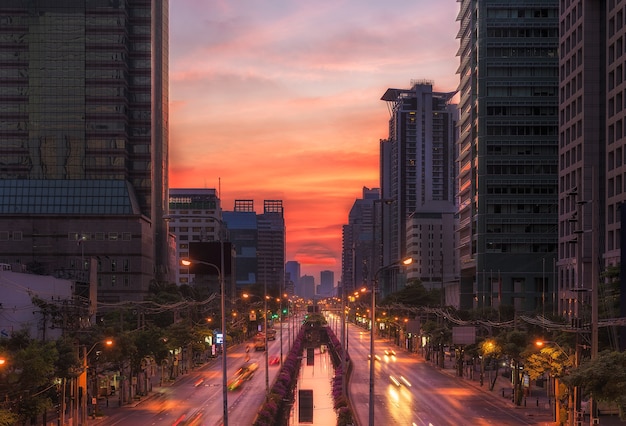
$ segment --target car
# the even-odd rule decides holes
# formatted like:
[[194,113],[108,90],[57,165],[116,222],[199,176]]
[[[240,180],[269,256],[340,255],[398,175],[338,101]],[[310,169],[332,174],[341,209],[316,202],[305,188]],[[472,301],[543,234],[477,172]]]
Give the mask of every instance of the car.
[[280,357],[278,356],[274,356],[270,357],[268,362],[270,366],[279,365],[280,363]]
[[259,337],[257,336],[254,341],[254,345],[255,351],[265,351],[266,347],[265,344],[265,338],[263,337]]
[[[381,357],[380,356],[376,354],[375,356],[374,354],[374,357],[376,361],[380,361],[381,359]],[[368,359],[371,359],[371,355],[368,354]]]
[[233,391],[238,389],[245,381],[249,380],[253,377],[254,373],[259,367],[258,363],[254,362],[250,364],[240,367],[235,373],[232,378],[228,381],[227,386],[228,390]]
[[268,329],[267,332],[267,336],[268,340],[276,340],[276,335],[277,333],[275,329]]
[[386,356],[396,356],[396,352],[392,349],[386,349],[384,352]]

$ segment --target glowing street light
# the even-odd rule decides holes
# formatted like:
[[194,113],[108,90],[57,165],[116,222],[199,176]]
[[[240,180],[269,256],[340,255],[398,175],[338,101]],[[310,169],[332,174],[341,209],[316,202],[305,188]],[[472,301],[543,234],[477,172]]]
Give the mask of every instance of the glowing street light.
[[219,268],[217,265],[207,262],[191,259],[182,259],[180,263],[184,266],[190,266],[194,264],[199,264],[212,267],[216,270],[220,284],[221,306],[221,325],[223,337],[222,344],[222,382],[223,404],[223,425],[228,426],[228,403],[227,370],[227,362],[226,327],[225,286],[223,273],[224,267],[224,256],[223,245],[222,247],[220,258],[221,258],[221,265]]
[[[114,342],[110,339],[103,341],[97,341],[87,350],[86,346],[82,345],[82,367],[80,375],[78,377],[78,386],[81,391],[86,393],[87,387],[87,383],[88,357],[97,346],[103,343],[106,346],[112,346]],[[87,394],[79,395],[80,405],[80,425],[85,425],[87,420]],[[75,405],[76,409],[79,405]]]
[[374,426],[374,370],[375,360],[374,335],[376,316],[375,312],[376,306],[375,301],[376,297],[375,296],[378,284],[378,277],[381,272],[400,265],[407,266],[413,262],[413,259],[409,257],[392,263],[386,266],[379,268],[375,273],[371,291],[371,306],[370,310],[371,316],[370,345],[370,361],[369,394],[369,426]]

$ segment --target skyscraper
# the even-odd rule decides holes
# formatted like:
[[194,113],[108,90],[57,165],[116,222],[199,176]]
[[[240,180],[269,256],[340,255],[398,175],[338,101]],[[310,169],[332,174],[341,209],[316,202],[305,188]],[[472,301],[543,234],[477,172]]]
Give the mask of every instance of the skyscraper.
[[362,192],[362,198],[356,199],[350,211],[348,218],[348,224],[343,226],[342,233],[342,275],[341,284],[347,293],[351,293],[357,288],[368,284],[371,278],[370,274],[373,262],[374,253],[379,253],[374,246],[375,242],[374,233],[373,212],[375,201],[380,199],[380,189],[363,187]]
[[258,234],[257,260],[258,264],[258,275],[257,282],[267,286],[268,293],[272,296],[278,297],[285,289],[284,283],[285,277],[285,231],[284,211],[282,200],[264,200],[264,208],[263,213],[257,216]]
[[557,253],[558,149],[558,80],[559,2],[555,0],[539,2],[525,0],[492,2],[488,1],[462,0],[459,15],[460,133],[458,145],[459,255],[461,266],[461,308],[479,308],[502,305],[514,306],[517,311],[534,311],[539,305],[542,297],[554,284],[553,276],[543,265],[552,265]]
[[219,241],[221,237],[225,238],[227,231],[221,227],[222,215],[221,201],[218,197],[215,189],[205,188],[171,188],[169,192],[169,231],[176,237],[176,256],[175,281],[177,285],[186,284],[191,284],[189,268],[181,265],[182,259],[190,259],[189,244],[194,241],[198,242]]
[[320,271],[320,282],[318,294],[323,297],[329,297],[334,296],[334,272],[329,270]]
[[285,267],[286,275],[285,273],[286,287],[287,293],[290,295],[301,295],[299,283],[300,279],[301,271],[301,266],[299,262],[291,260],[286,262]]
[[[412,81],[410,89],[399,89],[389,88],[381,98],[388,103],[391,114],[389,121],[389,138],[381,142],[381,200],[375,203],[374,212],[376,228],[374,232],[376,255],[374,259],[371,277],[379,270],[407,257],[407,218],[416,211],[434,204],[453,206],[455,197],[455,150],[457,114],[455,105],[450,102],[456,92],[434,92],[432,81]],[[400,290],[404,285],[397,280],[397,270],[388,269],[379,280],[382,296]]]
[[127,0],[123,1],[95,0],[33,1],[7,0],[0,3],[0,187],[0,223],[7,232],[0,235],[0,259],[9,263],[20,263],[37,272],[61,274],[79,279],[86,271],[87,258],[98,261],[98,294],[104,300],[140,299],[146,294],[151,279],[169,279],[167,226],[161,218],[167,209],[168,162],[168,1]]
[[[607,25],[607,2],[587,2],[583,5],[566,1],[561,11],[560,85],[559,172],[559,243],[557,308],[559,314],[569,319],[582,318],[581,304],[590,302],[588,291],[593,283],[592,262],[599,262],[606,247],[591,239],[603,237],[605,228],[610,229],[608,236],[608,264],[619,264],[620,233],[619,206],[624,200],[622,187],[624,141],[621,128],[624,116],[622,109],[623,90],[622,77],[623,57],[619,60],[622,48],[612,49],[611,60],[607,64],[607,28],[611,28],[611,40],[619,40],[625,33],[621,23],[622,7],[612,8],[613,24]],[[609,198],[608,217],[603,221],[605,203]],[[604,161],[607,151],[610,157],[610,165]],[[619,25],[615,25],[615,13],[619,14]],[[605,193],[605,182],[610,186],[609,194]],[[612,106],[607,109],[607,98]]]
[[248,285],[256,283],[258,267],[257,257],[258,235],[257,215],[254,209],[254,200],[235,200],[234,211],[224,211],[223,214],[224,221],[228,228],[228,236],[236,251],[235,258],[236,266],[235,270],[236,276],[236,287],[244,287]]

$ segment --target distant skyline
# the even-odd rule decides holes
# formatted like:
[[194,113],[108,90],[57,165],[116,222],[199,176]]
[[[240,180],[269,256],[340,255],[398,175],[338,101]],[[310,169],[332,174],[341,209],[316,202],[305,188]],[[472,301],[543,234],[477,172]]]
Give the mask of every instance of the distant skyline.
[[318,283],[321,270],[333,270],[335,282],[341,279],[341,231],[353,202],[362,195],[362,187],[379,187],[378,167],[379,140],[387,137],[389,114],[386,103],[380,100],[387,88],[409,88],[412,80],[431,80],[436,91],[452,91],[457,89],[458,3],[454,0],[431,1],[391,0],[386,2],[320,1],[311,3],[280,0],[271,2],[235,0],[229,1],[181,0],[170,4],[170,187],[217,188],[225,210],[232,210],[235,199],[254,199],[256,212],[261,213],[264,199],[283,199],[287,232],[286,259],[301,263],[301,275],[312,275]]

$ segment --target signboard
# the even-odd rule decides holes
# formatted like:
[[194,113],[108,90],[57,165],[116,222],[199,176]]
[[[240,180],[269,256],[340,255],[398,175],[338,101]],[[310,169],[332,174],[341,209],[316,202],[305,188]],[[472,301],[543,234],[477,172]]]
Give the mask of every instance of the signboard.
[[452,328],[452,340],[453,344],[458,345],[463,345],[474,344],[476,341],[476,328],[473,326],[457,326]]
[[223,334],[221,333],[217,333],[216,336],[216,344],[222,344],[223,342]]

